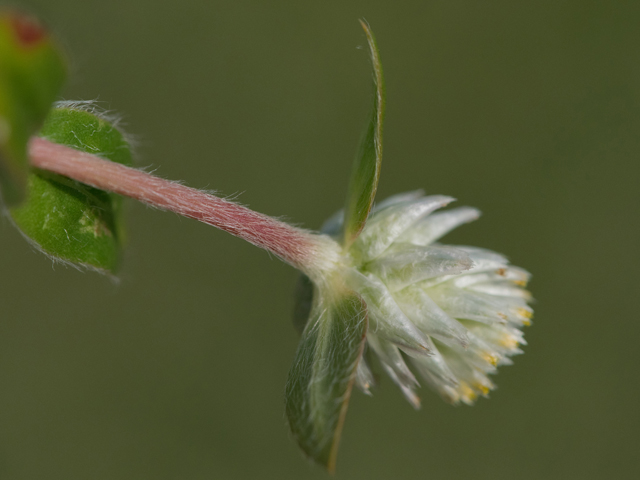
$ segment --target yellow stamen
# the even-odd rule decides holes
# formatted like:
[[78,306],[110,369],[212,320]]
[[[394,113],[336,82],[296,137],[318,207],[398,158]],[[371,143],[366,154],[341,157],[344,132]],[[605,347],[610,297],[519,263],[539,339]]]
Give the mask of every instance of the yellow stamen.
[[531,319],[533,316],[533,312],[527,309],[523,308],[519,308],[517,311],[517,314],[528,319]]
[[500,340],[500,344],[509,349],[514,349],[518,347],[519,343],[518,339],[515,337],[511,335],[506,335]]
[[477,394],[475,392],[468,384],[464,382],[460,382],[459,387],[459,391],[460,395],[464,401],[470,403],[474,402],[477,398]]
[[472,386],[477,390],[478,390],[483,394],[481,395],[486,395],[489,393],[490,389],[490,388],[485,385],[478,383],[476,383]]
[[498,359],[497,355],[494,354],[490,352],[483,352],[482,354],[482,358],[493,366],[497,366]]

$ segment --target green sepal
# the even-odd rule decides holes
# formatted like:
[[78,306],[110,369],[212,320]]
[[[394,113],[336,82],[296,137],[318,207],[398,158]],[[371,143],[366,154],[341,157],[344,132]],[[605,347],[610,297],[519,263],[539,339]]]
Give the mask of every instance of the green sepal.
[[306,455],[332,472],[335,468],[338,446],[355,377],[357,366],[362,356],[368,323],[366,305],[359,295],[345,287],[329,292],[322,292],[316,289],[313,296],[314,300],[309,320],[305,328],[288,378],[285,397],[287,417],[292,434]]
[[[9,209],[14,222],[26,237],[44,252],[58,260],[82,267],[114,273],[118,265],[123,237],[122,200],[120,196],[96,189],[62,176],[39,170],[33,170],[28,177],[27,197],[23,205]],[[91,110],[91,104],[64,103],[51,111],[40,133],[47,140],[74,148],[121,164],[132,166],[130,147],[124,136],[111,120]]]
[[346,201],[344,229],[344,247],[349,247],[358,236],[363,229],[373,204],[378,184],[380,172],[382,155],[382,135],[385,101],[385,91],[382,67],[376,41],[368,24],[361,21],[367,37],[373,69],[373,75],[375,91],[372,111],[354,163]]
[[27,151],[28,139],[39,130],[60,90],[66,77],[65,62],[61,53],[55,44],[45,31],[35,20],[17,13],[0,12],[0,185],[5,202],[9,205],[16,205],[24,199],[29,169]]

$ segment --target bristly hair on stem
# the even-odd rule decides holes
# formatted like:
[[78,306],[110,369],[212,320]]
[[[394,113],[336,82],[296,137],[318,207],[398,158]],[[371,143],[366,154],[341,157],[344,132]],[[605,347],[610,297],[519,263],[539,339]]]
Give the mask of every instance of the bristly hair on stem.
[[33,167],[62,175],[93,187],[135,199],[150,206],[171,212],[209,224],[243,239],[274,254],[287,263],[304,272],[311,278],[317,278],[339,261],[340,249],[336,242],[327,236],[314,233],[288,224],[235,203],[178,183],[160,178],[146,172],[105,160],[93,155],[51,142],[42,138],[33,137],[29,145],[30,162]]

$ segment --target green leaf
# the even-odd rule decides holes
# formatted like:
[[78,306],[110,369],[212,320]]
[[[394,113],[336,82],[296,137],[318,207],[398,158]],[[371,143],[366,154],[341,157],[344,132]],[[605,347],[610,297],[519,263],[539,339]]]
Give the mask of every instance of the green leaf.
[[363,352],[367,327],[366,305],[357,293],[345,288],[329,292],[315,290],[314,303],[309,320],[303,333],[286,385],[286,412],[292,433],[302,449],[310,458],[323,465],[332,473],[335,469],[337,450],[357,367]]
[[60,90],[66,76],[64,60],[59,50],[45,31],[34,19],[15,13],[0,13],[0,185],[5,202],[10,205],[15,205],[24,199],[28,173],[27,143],[30,137],[40,128]]
[[[27,198],[23,204],[10,210],[13,220],[26,237],[45,253],[61,261],[102,271],[114,272],[118,266],[123,235],[121,205],[123,198],[80,183],[62,176],[35,169],[29,176]],[[61,103],[59,107],[52,110],[41,131],[40,135],[55,143],[62,144],[125,165],[132,165],[130,148],[124,136],[109,118],[97,113],[90,104]]]
[[382,155],[382,134],[385,100],[385,93],[382,67],[376,42],[368,23],[361,21],[367,37],[372,61],[375,92],[372,112],[364,135],[361,141],[358,154],[354,163],[348,191],[345,213],[344,234],[344,244],[348,248],[363,229],[373,204],[379,179]]

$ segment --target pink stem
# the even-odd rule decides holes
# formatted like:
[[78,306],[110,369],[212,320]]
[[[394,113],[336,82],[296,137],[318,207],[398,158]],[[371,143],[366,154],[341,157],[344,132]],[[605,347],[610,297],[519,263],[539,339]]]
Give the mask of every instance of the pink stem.
[[303,271],[312,270],[325,240],[320,236],[292,226],[234,203],[183,185],[156,177],[148,173],[105,160],[89,154],[39,138],[33,137],[30,142],[29,149],[31,163],[34,167],[59,174],[99,189],[109,191],[138,200],[153,207],[173,212],[219,228],[273,253],[286,262]]

